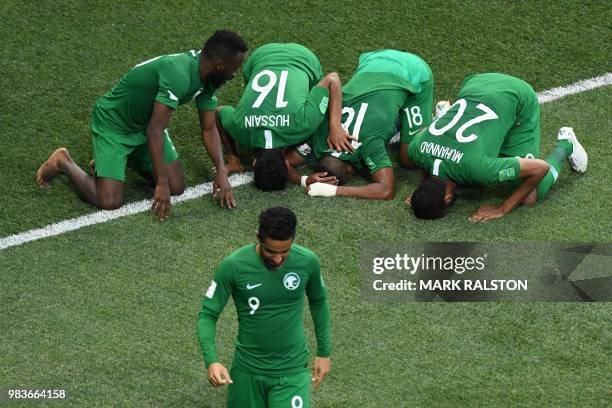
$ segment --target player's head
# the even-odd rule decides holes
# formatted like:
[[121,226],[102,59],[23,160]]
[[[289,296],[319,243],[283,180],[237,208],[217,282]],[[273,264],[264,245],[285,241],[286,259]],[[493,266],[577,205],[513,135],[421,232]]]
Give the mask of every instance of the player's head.
[[238,70],[244,61],[248,50],[247,46],[241,37],[233,31],[222,29],[224,30],[217,30],[205,43],[202,50],[203,61],[209,61],[211,70],[204,76],[201,69],[201,77],[205,76],[204,81],[211,84],[213,87],[218,88],[225,82],[234,78]]
[[259,227],[257,237],[259,242],[258,247],[258,251],[265,265],[270,269],[278,269],[285,261],[289,253],[295,235],[297,220],[296,216],[290,209],[282,207],[274,207],[266,210],[261,213],[259,219]]
[[274,191],[283,190],[286,188],[288,173],[287,166],[285,161],[283,149],[261,149],[256,151],[256,157],[253,166],[253,171],[254,185],[262,191]]
[[450,184],[436,177],[429,176],[423,179],[417,188],[410,197],[410,205],[416,217],[422,219],[437,219],[443,217],[446,213],[447,209],[454,203],[455,195],[453,190]]
[[353,175],[355,171],[354,167],[349,163],[343,161],[336,157],[330,156],[325,156],[312,166],[315,172],[326,172],[328,176],[334,176],[337,180],[339,185],[343,185],[347,183]]

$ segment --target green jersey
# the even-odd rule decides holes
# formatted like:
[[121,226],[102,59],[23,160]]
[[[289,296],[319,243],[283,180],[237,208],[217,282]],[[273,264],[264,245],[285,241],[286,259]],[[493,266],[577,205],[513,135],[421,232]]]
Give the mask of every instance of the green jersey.
[[530,157],[539,157],[540,123],[537,96],[529,84],[517,78],[497,73],[488,73],[469,76],[462,86],[457,100],[445,114],[433,122],[426,131],[420,132],[408,148],[408,155],[411,161],[433,175],[462,184],[477,184],[490,185],[519,178],[520,166],[517,156]]
[[233,365],[249,372],[267,375],[281,375],[299,372],[307,369],[309,357],[304,330],[304,294],[308,296],[311,312],[315,326],[318,347],[317,356],[328,357],[331,350],[330,340],[329,311],[326,292],[321,275],[319,259],[313,252],[299,245],[293,245],[284,263],[276,270],[268,269],[257,252],[255,243],[236,250],[221,262],[203,299],[198,325],[198,333],[203,354],[207,366],[217,361],[214,324],[231,294],[235,304],[239,326]]
[[298,44],[286,44],[271,43],[262,46],[255,50],[243,66],[244,79],[247,85],[237,107],[223,107],[220,111],[220,120],[225,130],[239,143],[251,148],[276,148],[296,145],[306,140],[319,125],[324,118],[328,103],[329,93],[327,88],[316,86],[324,75],[318,58],[308,49]]
[[216,89],[211,85],[202,83],[199,74],[199,68],[201,52],[192,50],[185,53],[160,56],[138,64],[125,74],[123,78],[107,93],[97,100],[94,110],[94,119],[105,128],[115,133],[124,134],[136,133],[145,131],[153,111],[154,101],[159,102],[173,109],[195,98],[197,108],[201,110],[212,110],[217,106]]
[[397,133],[396,123],[399,113],[404,106],[409,95],[406,91],[411,86],[395,75],[384,73],[362,73],[354,76],[343,89],[343,125],[351,135],[358,139],[352,142],[355,151],[351,153],[341,152],[329,149],[327,143],[329,128],[328,122],[324,121],[314,134],[307,144],[299,147],[298,152],[303,155],[308,155],[311,151],[317,161],[326,155],[331,155],[359,167],[366,166],[372,174],[381,169],[392,166],[386,147],[387,143]]
[[[430,68],[426,62],[418,56],[410,53],[394,50],[381,50],[362,54],[359,59],[359,64],[354,76],[365,73],[384,73],[393,75],[398,78],[397,83],[391,89],[400,89],[409,93],[402,110],[400,117],[400,142],[407,145],[419,130],[430,125],[432,118],[434,77]],[[380,83],[374,80],[369,83],[360,83],[361,92],[365,92],[387,89],[394,84],[384,82]]]

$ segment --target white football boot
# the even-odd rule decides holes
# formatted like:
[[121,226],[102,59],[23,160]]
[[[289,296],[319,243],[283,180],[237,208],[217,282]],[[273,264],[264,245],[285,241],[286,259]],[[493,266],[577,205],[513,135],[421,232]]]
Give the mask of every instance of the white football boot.
[[436,119],[440,117],[450,109],[451,105],[450,101],[447,100],[437,101],[435,108],[434,119]]
[[588,156],[585,150],[578,140],[573,130],[573,128],[569,127],[563,127],[559,130],[557,140],[568,140],[573,146],[573,150],[572,154],[568,157],[568,161],[573,169],[574,171],[582,173],[586,171],[588,162]]

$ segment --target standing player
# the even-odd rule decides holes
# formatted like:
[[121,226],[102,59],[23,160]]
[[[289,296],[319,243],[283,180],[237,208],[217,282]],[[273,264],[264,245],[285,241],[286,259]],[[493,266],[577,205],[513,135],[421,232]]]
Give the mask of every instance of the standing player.
[[427,131],[418,135],[408,149],[408,156],[411,163],[425,170],[429,174],[407,200],[418,218],[434,219],[442,217],[455,198],[454,190],[457,184],[480,185],[492,185],[502,182],[512,182],[516,188],[512,194],[498,206],[483,206],[470,216],[470,221],[484,221],[504,216],[521,204],[533,204],[544,196],[557,180],[565,159],[569,160],[572,168],[579,173],[587,170],[587,155],[571,128],[564,127],[559,131],[557,144],[545,161],[539,159],[540,141],[540,111],[536,94],[530,85],[521,79],[498,73],[475,74],[466,79],[459,93],[458,99],[446,113],[432,123]]
[[[303,408],[309,406],[311,380],[316,388],[324,379],[330,368],[330,354],[331,350],[329,305],[321,274],[319,259],[312,251],[293,243],[297,221],[293,212],[287,208],[278,207],[268,209],[261,213],[257,244],[250,244],[235,251],[221,262],[203,299],[197,326],[197,330],[205,362],[208,369],[208,380],[216,387],[229,384],[228,407],[271,407]],[[230,372],[219,362],[215,344],[216,322],[231,293],[238,317],[238,335],[232,367]],[[314,324],[318,349],[314,362],[312,379],[308,370],[309,353],[306,344],[304,328],[304,293],[308,296],[309,305]]]
[[[308,178],[300,177],[295,171],[290,171],[290,179],[296,183],[302,181],[303,186],[308,185],[308,193],[312,196],[331,196],[336,195],[372,199],[391,199],[394,195],[394,178],[392,164],[387,151],[386,145],[397,132],[396,121],[400,123],[400,144],[405,148],[417,132],[431,123],[433,94],[433,75],[426,62],[416,55],[394,50],[385,50],[361,54],[359,61],[359,65],[351,80],[343,87],[343,124],[352,136],[352,152],[342,152],[331,149],[327,141],[328,126],[324,121],[306,146],[301,146],[296,150],[303,158],[310,153],[318,163],[315,169],[328,174],[315,174]],[[329,183],[329,176],[335,176],[340,185],[353,173],[355,167],[367,169],[372,177],[372,183],[361,186],[337,186]],[[299,164],[301,160],[296,153],[289,153],[288,162],[292,165]],[[404,156],[400,153],[400,162]]]
[[224,82],[233,78],[246,57],[247,47],[239,35],[227,30],[218,30],[205,43],[202,51],[160,56],[141,63],[132,68],[110,91],[97,100],[92,115],[90,126],[91,130],[95,168],[95,176],[89,176],[73,161],[65,148],[57,149],[37,171],[37,183],[42,187],[47,187],[52,179],[59,174],[66,174],[75,185],[82,198],[101,209],[113,209],[122,206],[126,164],[156,184],[152,211],[163,220],[170,214],[170,195],[182,194],[185,186],[183,170],[167,130],[171,115],[178,106],[194,99],[198,108],[203,142],[217,170],[213,184],[223,206],[234,207],[234,199],[223,158],[219,137],[215,124],[216,91]]
[[[336,73],[330,73],[324,77],[320,62],[314,53],[302,45],[290,43],[286,44],[272,43],[261,46],[254,51],[243,67],[246,88],[236,108],[227,106],[219,108],[219,127],[228,158],[228,169],[242,171],[242,167],[237,156],[235,142],[256,150],[256,161],[254,165],[254,184],[264,191],[285,189],[286,181],[286,170],[283,157],[283,149],[290,146],[295,146],[307,140],[324,119],[329,104],[329,118],[332,131],[330,135],[339,146],[348,146],[347,135],[340,123],[342,100],[340,79]],[[268,150],[262,153],[257,150]]]

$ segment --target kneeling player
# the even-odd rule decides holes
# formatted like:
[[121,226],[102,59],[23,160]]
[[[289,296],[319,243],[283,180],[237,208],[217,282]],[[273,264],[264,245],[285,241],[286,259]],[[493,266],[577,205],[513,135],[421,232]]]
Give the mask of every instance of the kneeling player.
[[47,187],[55,176],[65,174],[72,181],[83,199],[101,209],[114,209],[120,207],[122,202],[126,166],[131,167],[156,185],[152,211],[163,220],[169,215],[171,203],[170,195],[181,195],[185,188],[184,173],[176,151],[167,130],[172,114],[179,106],[194,99],[199,112],[202,139],[208,153],[216,168],[216,175],[213,184],[223,206],[233,207],[235,203],[229,182],[215,122],[215,109],[217,105],[216,91],[225,81],[233,79],[247,55],[247,47],[239,35],[227,30],[218,30],[206,42],[202,50],[156,57],[136,65],[107,93],[98,99],[93,110],[90,126],[94,157],[89,176],[74,162],[65,148],[57,149],[37,171],[36,178],[39,187]]
[[483,221],[504,216],[521,204],[533,204],[547,193],[557,179],[565,160],[568,159],[573,169],[578,172],[585,172],[587,165],[587,155],[571,128],[564,127],[559,131],[557,143],[545,161],[539,159],[540,141],[540,110],[536,94],[530,85],[521,79],[498,73],[487,73],[469,76],[462,86],[457,100],[447,112],[431,124],[428,131],[418,134],[408,148],[408,158],[412,164],[424,170],[428,174],[407,201],[418,218],[433,219],[442,217],[453,202],[457,184],[478,185],[492,185],[502,182],[513,182],[516,187],[513,193],[498,206],[483,206],[470,216],[470,221]]
[[286,172],[278,171],[284,169],[284,148],[305,142],[324,119],[329,105],[330,135],[340,146],[349,145],[348,136],[340,124],[342,100],[340,79],[336,73],[330,73],[324,77],[320,62],[314,53],[305,47],[298,44],[284,44],[272,43],[261,46],[254,51],[243,67],[244,78],[247,83],[244,93],[236,107],[225,106],[218,109],[218,127],[228,158],[228,170],[233,171],[243,171],[237,155],[235,142],[252,149],[264,149],[270,152],[262,153],[266,160],[260,160],[260,153],[256,154],[254,165],[254,182],[257,187],[265,191],[285,189],[286,183]]
[[[327,125],[324,121],[308,143],[289,155],[287,160],[290,165],[298,165],[307,154],[318,162],[314,169],[327,174],[317,173],[308,177],[302,177],[290,169],[290,180],[308,187],[308,194],[312,196],[331,196],[336,195],[370,199],[391,199],[394,195],[394,177],[392,165],[386,146],[397,131],[397,122],[401,127],[401,146],[406,147],[414,135],[431,123],[433,76],[427,64],[416,55],[394,50],[384,50],[361,54],[359,65],[352,78],[343,88],[343,125],[353,137],[351,153],[332,149],[327,140]],[[370,173],[373,182],[362,186],[342,186],[344,182],[356,169],[364,169]],[[336,180],[340,186],[333,185]],[[400,153],[400,161],[404,161]]]

